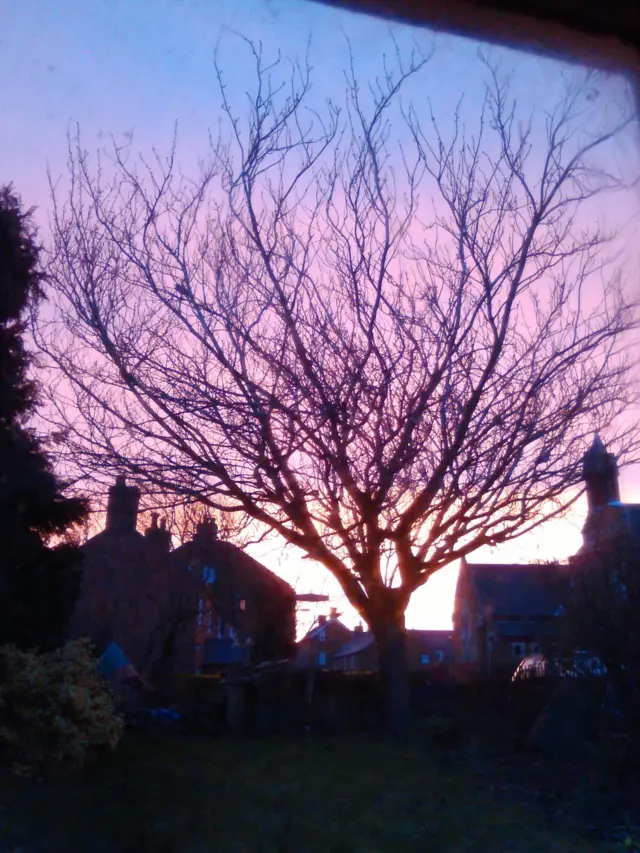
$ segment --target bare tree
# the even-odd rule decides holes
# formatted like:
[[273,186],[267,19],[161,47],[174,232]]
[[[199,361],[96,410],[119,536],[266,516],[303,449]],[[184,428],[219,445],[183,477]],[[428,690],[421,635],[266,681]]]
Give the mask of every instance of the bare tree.
[[[396,54],[366,93],[349,66],[343,110],[329,102],[321,114],[309,106],[309,63],[295,65],[287,85],[274,82],[282,63],[266,64],[260,48],[248,42],[256,67],[256,86],[244,118],[234,112],[218,65],[217,77],[224,104],[222,128],[196,181],[179,174],[175,143],[168,157],[136,160],[115,142],[109,159],[93,164],[77,137],[69,142],[70,191],[54,193],[48,287],[50,320],[38,319],[36,339],[60,378],[51,384],[51,406],[68,472],[98,479],[124,470],[158,492],[245,514],[328,569],[377,638],[392,727],[400,730],[407,721],[408,697],[403,617],[412,593],[437,570],[484,545],[505,542],[564,512],[577,496],[580,457],[594,430],[602,430],[623,461],[638,442],[616,419],[634,399],[623,343],[634,317],[618,277],[604,275],[604,233],[581,224],[580,211],[597,193],[617,187],[617,177],[596,168],[594,157],[625,124],[586,137],[579,128],[592,77],[567,82],[566,94],[544,121],[520,123],[505,80],[488,63],[486,93],[479,126],[470,134],[457,111],[448,140],[433,116],[399,100],[409,81],[428,72],[428,56]],[[393,148],[392,133],[399,121],[411,143]]]

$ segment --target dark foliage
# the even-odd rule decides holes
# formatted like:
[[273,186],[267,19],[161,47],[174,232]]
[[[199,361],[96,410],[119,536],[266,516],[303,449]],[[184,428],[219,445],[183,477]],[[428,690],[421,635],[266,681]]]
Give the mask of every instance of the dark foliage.
[[38,646],[52,649],[63,639],[79,589],[81,551],[67,541],[50,548],[47,543],[52,536],[62,536],[86,514],[84,500],[62,497],[63,486],[54,475],[50,461],[36,436],[26,425],[36,408],[36,385],[28,376],[31,360],[24,343],[25,329],[24,315],[27,307],[40,299],[42,274],[38,269],[39,251],[30,211],[24,212],[19,199],[10,187],[0,188],[0,543],[0,645],[10,641],[23,648]]
[[640,683],[637,676],[640,671],[640,626],[638,622],[638,609],[640,605],[640,556],[635,542],[621,540],[613,547],[600,549],[583,562],[576,573],[565,602],[565,611],[562,619],[559,644],[561,654],[569,656],[576,650],[582,650],[596,656],[606,666],[611,709],[632,727],[636,736],[640,735]]

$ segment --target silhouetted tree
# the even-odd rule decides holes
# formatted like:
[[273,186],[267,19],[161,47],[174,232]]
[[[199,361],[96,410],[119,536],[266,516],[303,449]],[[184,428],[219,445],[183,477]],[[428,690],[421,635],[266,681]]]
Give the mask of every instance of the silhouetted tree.
[[[594,80],[569,81],[564,97],[533,135],[532,122],[520,122],[506,84],[491,67],[478,131],[468,133],[457,114],[448,140],[428,112],[425,124],[414,105],[399,103],[402,87],[428,68],[427,57],[398,55],[364,95],[352,67],[346,76],[345,108],[307,109],[311,69],[296,65],[290,84],[273,84],[278,65],[265,63],[260,50],[250,43],[258,82],[245,119],[235,114],[218,68],[228,136],[213,142],[213,158],[194,183],[180,176],[175,150],[138,168],[125,149],[115,148],[107,168],[94,170],[78,139],[70,144],[70,192],[54,199],[51,293],[56,317],[38,325],[39,343],[64,382],[64,396],[52,395],[53,420],[66,430],[65,458],[76,475],[108,476],[125,469],[157,489],[249,515],[334,573],[346,596],[376,635],[393,729],[403,730],[409,709],[403,616],[412,593],[438,570],[483,545],[505,542],[562,513],[575,498],[580,458],[593,430],[608,425],[608,439],[622,458],[634,439],[613,425],[632,397],[622,347],[633,314],[617,278],[601,282],[603,234],[578,219],[585,202],[617,181],[597,168],[591,156],[621,128],[582,134],[579,114]],[[409,138],[392,159],[391,134],[399,122]],[[385,571],[390,561],[398,567],[394,580]]]
[[19,199],[10,187],[0,188],[0,644],[11,642],[23,648],[38,646],[51,649],[63,640],[77,595],[80,576],[80,551],[71,544],[62,542],[55,547],[48,547],[47,542],[52,536],[60,536],[85,516],[85,502],[62,497],[62,483],[56,479],[49,460],[34,432],[27,425],[36,408],[36,385],[27,377],[31,361],[24,343],[26,307],[41,299],[42,274],[38,270],[39,252],[30,212],[23,212]]

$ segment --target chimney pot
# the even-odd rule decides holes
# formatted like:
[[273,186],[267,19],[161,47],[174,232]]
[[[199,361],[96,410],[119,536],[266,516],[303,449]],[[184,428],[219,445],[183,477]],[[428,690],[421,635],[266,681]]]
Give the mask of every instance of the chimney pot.
[[363,626],[360,622],[355,628],[354,631],[356,633],[363,633]]
[[215,519],[209,516],[205,516],[196,526],[196,534],[194,538],[203,542],[209,542],[217,540],[218,536],[218,527]]

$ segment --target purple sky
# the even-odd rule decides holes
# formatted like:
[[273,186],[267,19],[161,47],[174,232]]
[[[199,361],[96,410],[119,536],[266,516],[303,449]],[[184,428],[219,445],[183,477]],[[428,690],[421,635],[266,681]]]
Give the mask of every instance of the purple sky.
[[[0,41],[0,184],[11,180],[27,206],[38,205],[37,218],[45,238],[48,206],[47,165],[55,179],[64,174],[67,130],[79,122],[85,147],[97,150],[112,134],[120,143],[132,138],[136,150],[148,151],[151,145],[166,152],[176,119],[179,123],[180,161],[186,171],[206,149],[208,128],[215,128],[220,103],[213,72],[213,51],[221,36],[220,56],[232,99],[238,100],[253,81],[251,64],[231,30],[262,41],[267,51],[281,50],[284,56],[303,56],[310,37],[315,98],[340,100],[344,86],[341,72],[346,60],[346,37],[351,43],[360,80],[367,81],[380,71],[382,51],[389,50],[391,32],[403,48],[414,43],[426,52],[436,47],[427,74],[406,93],[418,104],[428,96],[444,126],[461,94],[465,93],[465,114],[471,121],[482,96],[483,80],[477,55],[478,42],[398,25],[300,0],[235,0],[229,3],[188,0],[92,0],[23,1],[14,3],[3,2]],[[525,114],[535,109],[539,118],[557,96],[570,66],[506,48],[486,47],[492,59],[498,60],[505,71],[513,71],[513,91]],[[567,556],[578,548],[585,507],[582,503],[567,521],[555,523],[512,545],[477,555],[481,559],[510,560]],[[450,622],[452,592],[458,567],[442,570],[411,602],[407,622],[410,627],[446,627]],[[635,233],[640,205],[638,189],[599,205],[593,212],[616,231],[627,269],[635,277],[639,258]],[[294,556],[282,555],[278,545],[258,555],[289,579],[306,578],[299,586],[336,595],[337,585]],[[611,76],[599,86],[597,108],[602,119],[614,113],[629,95],[623,78]],[[638,172],[639,131],[634,126],[606,154]],[[640,501],[640,470],[624,471],[621,479],[623,500]]]

